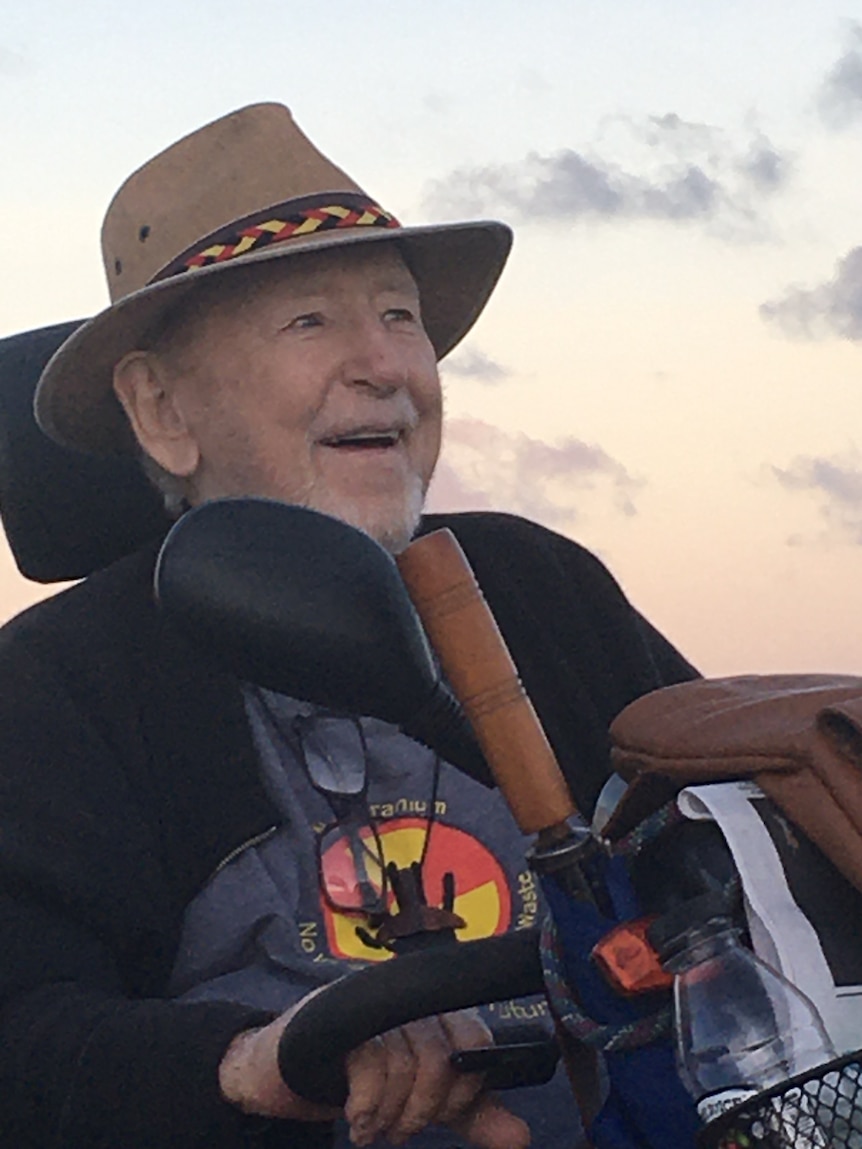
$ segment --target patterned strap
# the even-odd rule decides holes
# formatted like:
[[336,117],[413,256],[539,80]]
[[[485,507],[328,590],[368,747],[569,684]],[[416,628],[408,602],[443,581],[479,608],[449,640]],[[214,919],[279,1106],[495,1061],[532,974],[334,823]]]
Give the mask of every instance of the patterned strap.
[[296,200],[273,206],[207,236],[185,251],[157,274],[150,282],[155,283],[195,269],[225,262],[255,250],[298,237],[336,229],[375,228],[395,229],[401,226],[397,219],[369,200],[349,193],[336,193]]
[[[561,943],[552,918],[548,915],[541,931],[540,952],[547,995],[553,1012],[560,1026],[574,1039],[606,1053],[641,1047],[669,1033],[672,1022],[672,1010],[669,1005],[646,1017],[622,1024],[601,1024],[587,1014],[573,996],[566,981]],[[630,833],[613,844],[611,850],[615,856],[631,857],[671,826],[685,819],[673,799],[636,826]]]
[[646,818],[625,836],[612,843],[611,852],[616,856],[630,857],[635,855],[660,834],[675,824],[685,821],[685,816],[680,810],[675,797]]

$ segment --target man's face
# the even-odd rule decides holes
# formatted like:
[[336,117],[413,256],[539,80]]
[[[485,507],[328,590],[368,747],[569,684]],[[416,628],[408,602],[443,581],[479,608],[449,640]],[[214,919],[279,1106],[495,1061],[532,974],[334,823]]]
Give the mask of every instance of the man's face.
[[338,517],[363,529],[394,550],[406,544],[414,530],[440,447],[442,403],[435,353],[422,325],[417,287],[395,248],[388,244],[346,249],[267,264],[246,273],[250,290],[217,298],[181,337],[179,351],[164,360],[166,386],[196,448],[197,464],[189,473],[195,502],[223,496],[256,495],[302,504]]

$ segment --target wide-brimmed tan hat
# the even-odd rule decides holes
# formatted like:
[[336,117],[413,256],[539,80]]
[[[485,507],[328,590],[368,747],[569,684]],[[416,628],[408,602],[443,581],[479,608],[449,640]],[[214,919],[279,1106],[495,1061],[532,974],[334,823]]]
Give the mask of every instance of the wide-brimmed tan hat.
[[316,148],[295,124],[288,109],[277,103],[248,106],[200,129],[159,154],[130,177],[113,198],[102,228],[102,249],[112,305],[79,328],[59,349],[43,372],[36,394],[36,419],[47,434],[64,444],[95,453],[125,451],[130,443],[125,418],[111,388],[114,365],[127,354],[194,283],[237,267],[330,247],[382,241],[397,242],[420,289],[425,327],[440,359],[454,347],[476,320],[496,283],[511,246],[511,231],[502,223],[489,221],[404,227]]

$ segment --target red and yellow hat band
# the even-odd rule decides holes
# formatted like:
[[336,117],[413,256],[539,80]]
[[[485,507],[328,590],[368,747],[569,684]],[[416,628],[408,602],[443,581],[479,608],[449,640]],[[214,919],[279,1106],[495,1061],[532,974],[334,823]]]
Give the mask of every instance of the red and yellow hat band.
[[224,262],[276,243],[329,230],[369,227],[395,229],[401,226],[397,219],[369,200],[347,193],[336,193],[324,196],[305,197],[269,207],[263,211],[239,220],[199,241],[157,273],[149,283],[155,283],[197,269]]

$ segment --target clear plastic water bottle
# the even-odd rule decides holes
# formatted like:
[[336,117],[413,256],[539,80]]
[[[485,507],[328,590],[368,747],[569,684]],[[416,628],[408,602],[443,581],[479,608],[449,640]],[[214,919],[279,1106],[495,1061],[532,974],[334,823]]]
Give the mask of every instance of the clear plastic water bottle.
[[[652,926],[649,938],[658,950],[665,968],[674,974],[675,1037],[678,1070],[684,1085],[696,1101],[700,1118],[707,1123],[752,1096],[836,1057],[816,1007],[804,994],[741,943],[723,896],[708,893],[667,913]],[[778,1144],[805,1149],[819,1149],[830,1144],[817,1126],[816,1114],[800,1110],[809,1100],[798,1091],[794,1141],[782,1139],[782,1129],[773,1129]],[[800,1142],[799,1133],[804,1125],[805,1133]]]

